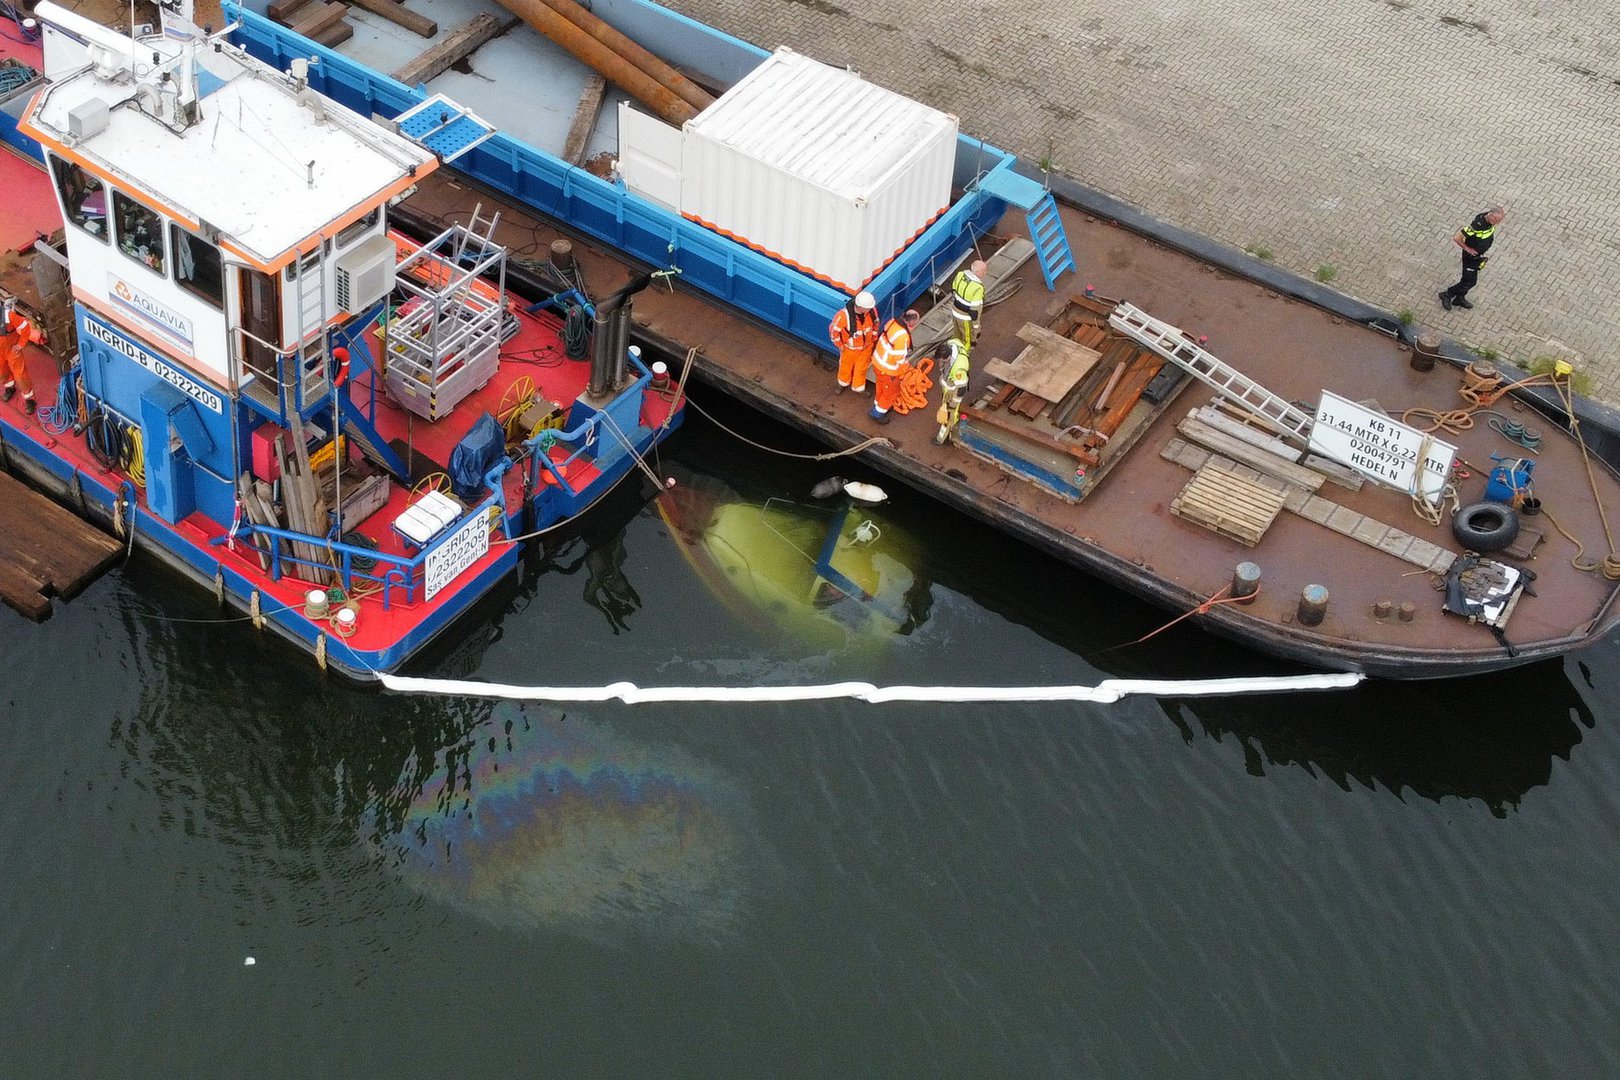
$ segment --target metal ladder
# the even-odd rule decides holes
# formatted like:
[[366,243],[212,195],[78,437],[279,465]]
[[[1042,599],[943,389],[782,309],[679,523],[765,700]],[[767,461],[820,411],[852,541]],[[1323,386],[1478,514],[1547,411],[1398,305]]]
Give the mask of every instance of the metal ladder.
[[1148,315],[1129,303],[1117,304],[1109,319],[1110,325],[1115,331],[1140,343],[1158,355],[1176,364],[1216,390],[1221,395],[1268,421],[1285,434],[1306,444],[1314,418],[1224,363],[1187,337],[1179,328]]
[[1073,257],[1053,195],[1049,191],[1027,212],[1026,219],[1028,228],[1036,249],[1036,256],[1049,290],[1054,290],[1056,280],[1064,271],[1076,269]]
[[981,192],[1003,199],[1008,205],[1025,211],[1027,224],[1044,280],[1049,290],[1055,290],[1056,279],[1064,272],[1076,269],[1073,255],[1052,193],[1040,183],[1014,172],[1008,167],[998,167],[977,181]]
[[330,389],[326,330],[330,315],[327,289],[330,240],[323,239],[315,251],[298,259],[296,263],[295,292],[295,346],[291,360],[297,373],[297,392],[292,403],[295,412],[302,414],[311,406],[321,401]]

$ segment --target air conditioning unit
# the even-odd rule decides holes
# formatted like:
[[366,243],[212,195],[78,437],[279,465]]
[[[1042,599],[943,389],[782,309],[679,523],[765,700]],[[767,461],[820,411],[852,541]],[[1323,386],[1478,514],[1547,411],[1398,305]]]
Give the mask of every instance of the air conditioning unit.
[[342,254],[335,261],[336,305],[346,313],[357,314],[387,297],[393,290],[395,283],[396,249],[392,240],[385,235],[376,235],[368,238]]

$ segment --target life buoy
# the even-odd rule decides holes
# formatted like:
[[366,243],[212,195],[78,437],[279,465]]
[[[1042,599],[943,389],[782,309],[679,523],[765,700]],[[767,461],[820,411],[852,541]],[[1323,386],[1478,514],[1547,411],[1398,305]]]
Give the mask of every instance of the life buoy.
[[350,355],[348,349],[340,346],[333,349],[331,354],[335,364],[335,370],[331,380],[334,388],[342,388],[349,374],[350,366]]
[[1482,553],[1498,551],[1507,547],[1516,539],[1520,526],[1519,515],[1511,506],[1494,502],[1481,502],[1460,508],[1453,517],[1452,530],[1455,537],[1465,549]]

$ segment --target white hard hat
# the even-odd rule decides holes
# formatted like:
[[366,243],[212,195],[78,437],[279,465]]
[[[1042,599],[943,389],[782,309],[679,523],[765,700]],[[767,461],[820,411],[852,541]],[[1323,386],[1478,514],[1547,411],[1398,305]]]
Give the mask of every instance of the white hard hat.
[[877,304],[874,297],[870,292],[862,290],[855,298],[855,305],[858,310],[873,310]]

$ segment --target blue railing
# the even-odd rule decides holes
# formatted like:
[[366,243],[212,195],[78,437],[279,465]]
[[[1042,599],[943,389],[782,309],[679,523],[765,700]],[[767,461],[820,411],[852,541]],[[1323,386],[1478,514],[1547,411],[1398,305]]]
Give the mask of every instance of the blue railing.
[[[586,234],[655,269],[677,269],[684,282],[819,349],[828,351],[827,326],[847,294],[499,131],[456,161],[455,168],[575,230]],[[226,17],[238,23],[233,39],[248,53],[284,71],[295,57],[319,57],[308,76],[314,88],[362,115],[397,116],[428,96],[250,11],[227,2]],[[972,175],[957,177],[967,192],[867,286],[886,315],[902,309],[936,281],[1000,220],[1007,206],[1002,199],[981,189]],[[963,137],[958,161],[970,161],[975,175],[1013,168],[1014,158],[1000,149]]]
[[[442,544],[448,542],[469,519],[481,515],[488,518],[498,510],[500,517],[499,527],[508,540],[513,536],[501,479],[512,462],[506,458],[485,476],[491,494],[412,557],[399,556],[337,540],[273,526],[243,523],[230,535],[212,538],[212,546],[223,546],[233,542],[244,543],[269,560],[268,574],[274,582],[298,566],[329,573],[336,568],[345,592],[353,592],[356,583],[380,585],[383,608],[391,609],[395,592],[404,591],[403,603],[414,603],[423,585],[423,569],[429,556]],[[327,560],[302,558],[291,553],[290,544],[295,542],[320,549],[326,559],[337,556],[337,567]],[[372,563],[371,570],[361,570],[355,566],[357,559]],[[268,541],[267,545],[257,542],[258,537]]]

